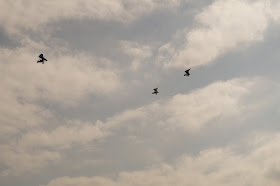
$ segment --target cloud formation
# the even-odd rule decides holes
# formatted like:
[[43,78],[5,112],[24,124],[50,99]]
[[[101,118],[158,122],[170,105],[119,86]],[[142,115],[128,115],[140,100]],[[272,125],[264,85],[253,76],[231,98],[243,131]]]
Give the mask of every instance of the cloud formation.
[[87,0],[67,0],[57,1],[53,0],[47,1],[38,0],[40,1],[26,0],[23,1],[19,0],[12,0],[10,1],[0,1],[0,6],[2,10],[0,14],[0,25],[6,29],[10,33],[17,33],[19,28],[24,29],[38,30],[40,26],[45,24],[63,19],[95,19],[109,21],[111,20],[126,23],[134,20],[155,10],[163,8],[168,9],[176,8],[180,4],[180,0],[166,0],[162,1],[152,0],[139,1],[135,0],[119,0],[115,1],[105,0],[97,0],[93,1]]
[[[1,68],[1,81],[5,91],[10,93],[1,93],[5,95],[14,94],[14,96],[23,98],[23,100],[34,101],[39,100],[52,101],[67,106],[74,105],[79,101],[89,94],[93,94],[101,96],[107,96],[121,87],[121,82],[118,74],[117,69],[113,70],[105,65],[111,62],[105,59],[95,58],[84,53],[75,52],[69,55],[70,52],[64,52],[65,49],[55,46],[51,48],[29,40],[23,46],[15,49],[0,49]],[[41,51],[45,51],[45,57],[49,60],[44,65],[40,64],[36,64],[37,58]]]
[[142,45],[139,44],[139,43],[127,41],[121,41],[121,46],[123,50],[124,53],[129,56],[132,60],[130,67],[130,69],[134,71],[139,70],[140,67],[142,66],[146,59],[151,57],[152,55],[152,50],[150,46]]
[[234,147],[217,148],[213,148],[202,151],[196,155],[184,155],[171,163],[167,164],[166,163],[151,167],[144,170],[128,172],[120,172],[116,179],[112,179],[104,177],[65,177],[57,178],[49,182],[46,186],[65,186],[70,185],[74,186],[83,185],[88,186],[92,185],[103,186],[128,186],[143,185],[147,186],[158,185],[166,186],[175,185],[181,186],[190,185],[198,185],[221,186],[227,185],[232,186],[241,185],[239,186],[253,185],[258,186],[269,185],[274,186],[279,185],[280,181],[279,179],[280,167],[278,164],[278,158],[280,154],[279,141],[280,143],[280,136],[278,132],[274,134],[256,134],[253,139],[248,139],[249,148],[250,150],[246,152],[237,152]]
[[[0,111],[0,140],[1,138],[0,146],[1,152],[0,159],[1,165],[6,165],[1,170],[1,175],[18,174],[27,171],[31,171],[49,164],[47,162],[59,160],[61,155],[58,151],[48,149],[60,149],[76,143],[76,141],[83,142],[91,141],[104,135],[98,132],[98,128],[86,124],[80,125],[80,124],[58,127],[52,132],[48,133],[44,130],[46,125],[51,128],[60,121],[53,115],[55,111],[45,106],[59,104],[62,108],[76,107],[84,99],[91,95],[99,97],[106,97],[115,92],[122,86],[118,72],[107,67],[111,62],[105,59],[96,58],[81,52],[75,52],[71,54],[65,48],[57,46],[49,47],[41,43],[38,43],[28,39],[24,39],[19,47],[14,49],[0,48],[0,79],[1,87],[0,100],[1,104]],[[36,63],[37,57],[41,51],[45,51],[45,56],[48,60],[44,65]],[[39,145],[44,148],[40,149]],[[21,142],[17,141],[21,138]]]
[[1,153],[0,157],[0,161],[2,165],[4,164],[6,168],[1,171],[1,175],[16,175],[21,174],[25,172],[33,172],[35,170],[56,162],[63,156],[62,153],[64,151],[72,148],[76,145],[85,145],[95,140],[101,139],[107,136],[106,130],[102,130],[102,126],[98,125],[99,124],[94,125],[90,123],[83,123],[79,121],[68,121],[65,125],[61,125],[48,133],[46,130],[34,129],[29,129],[25,134],[19,135],[15,138],[8,138],[10,139],[8,143],[0,145]]
[[[51,158],[59,159],[63,151],[73,148],[76,145],[83,147],[89,144],[92,146],[97,142],[110,136],[119,135],[120,131],[127,131],[133,141],[142,140],[137,131],[143,131],[144,129],[165,131],[176,130],[181,130],[187,133],[196,133],[202,130],[209,125],[213,126],[220,125],[226,121],[231,120],[235,117],[235,126],[238,121],[241,122],[255,113],[255,111],[261,109],[262,102],[256,104],[256,98],[247,103],[242,101],[248,97],[254,97],[255,93],[260,91],[263,81],[258,79],[236,79],[224,82],[217,82],[203,88],[184,95],[176,95],[167,101],[159,101],[139,108],[128,110],[114,116],[108,118],[104,121],[98,121],[94,123],[75,121],[69,121],[51,130],[33,129],[21,135],[20,140],[11,140],[11,142],[6,144],[2,144],[1,151],[6,152],[0,155],[0,161],[9,168],[4,172],[14,172],[19,173],[22,171],[32,171],[33,168],[44,166],[47,161]],[[47,153],[49,156],[37,156],[38,160],[35,166],[28,167],[20,163],[9,158],[14,156],[20,158],[27,157],[37,153]],[[11,154],[11,156],[4,154]]]
[[260,0],[256,1],[242,0],[217,0],[195,16],[195,21],[196,23],[193,28],[183,30],[179,37],[175,38],[175,41],[167,43],[159,49],[159,59],[165,68],[195,67],[209,64],[214,62],[219,57],[227,53],[237,50],[241,50],[259,41],[263,40],[265,32],[273,19],[277,22],[279,18],[277,11],[275,11],[275,7],[279,7],[279,3],[270,0],[266,1]]
[[[277,70],[269,71],[278,67],[277,43],[278,33],[270,26],[279,24],[280,16],[279,12],[280,4],[277,0],[238,0],[194,1],[188,5],[189,0],[114,0],[80,0],[44,1],[20,0],[0,1],[0,30],[4,31],[0,36],[1,47],[0,54],[0,185],[32,185],[47,184],[47,186],[64,185],[210,185],[279,185],[279,168],[278,164],[280,136],[277,123],[279,119],[279,97],[280,93]],[[213,64],[221,56],[253,46],[256,42],[258,46],[240,56],[230,55],[224,59],[228,65]],[[169,68],[200,67],[210,64],[214,67],[197,68],[187,80],[177,71]],[[156,96],[151,94],[150,87],[156,79],[162,79],[160,94]],[[44,65],[36,63],[37,57],[42,52],[48,60]],[[164,92],[179,85],[180,93],[173,88],[173,95],[167,96]],[[224,72],[222,68],[231,69],[235,68],[225,75],[216,72]],[[236,61],[236,59],[249,62],[247,66]],[[162,73],[161,65],[169,70],[168,73]],[[252,135],[252,131],[258,131],[253,138],[243,139]],[[192,21],[192,13],[198,12]],[[155,48],[161,46],[156,55]],[[186,90],[181,82],[187,83]],[[176,32],[170,42],[167,40]],[[160,65],[153,64],[156,60]]]
[[189,132],[195,132],[207,126],[208,122],[214,119],[219,119],[235,117],[243,117],[245,112],[253,111],[256,106],[255,102],[253,108],[249,103],[243,104],[242,99],[252,94],[251,90],[255,87],[258,87],[262,80],[258,79],[234,79],[224,82],[216,82],[206,87],[195,90],[188,94],[178,94],[166,101],[160,101],[132,110],[127,111],[119,115],[113,117],[108,120],[108,123],[113,127],[117,121],[123,121],[118,123],[122,124],[126,120],[135,123],[151,124],[169,128],[170,127],[181,128]]

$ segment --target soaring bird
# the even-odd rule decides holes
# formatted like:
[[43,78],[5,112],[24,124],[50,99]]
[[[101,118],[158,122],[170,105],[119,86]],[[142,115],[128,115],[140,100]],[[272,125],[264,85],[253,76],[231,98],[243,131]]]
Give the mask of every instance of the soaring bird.
[[48,61],[46,60],[48,59],[44,58],[43,54],[40,54],[39,57],[41,59],[37,61],[37,63],[41,63],[44,64],[44,61]]
[[184,72],[187,73],[183,75],[185,76],[190,76],[190,72],[189,74],[190,69],[189,69]]
[[158,93],[158,88],[155,88],[153,93],[151,94],[156,94],[156,96],[159,92]]

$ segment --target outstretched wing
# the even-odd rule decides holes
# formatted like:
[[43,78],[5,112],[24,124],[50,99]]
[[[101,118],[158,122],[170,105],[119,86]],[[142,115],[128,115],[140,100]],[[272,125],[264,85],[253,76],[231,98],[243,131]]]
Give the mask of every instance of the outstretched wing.
[[187,73],[189,73],[189,72],[191,68],[185,71]]
[[155,88],[154,91],[157,92],[158,90],[157,89],[159,88]]

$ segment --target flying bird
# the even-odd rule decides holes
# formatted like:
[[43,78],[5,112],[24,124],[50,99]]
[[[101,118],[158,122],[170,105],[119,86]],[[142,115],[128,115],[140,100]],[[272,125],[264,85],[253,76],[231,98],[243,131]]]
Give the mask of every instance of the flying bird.
[[44,58],[43,54],[40,54],[39,56],[40,60],[37,61],[37,63],[41,63],[44,64],[44,61],[49,61],[45,58]]
[[156,96],[159,92],[158,93],[158,88],[155,88],[153,93],[151,94],[156,94]]
[[190,76],[190,72],[189,74],[190,69],[189,69],[184,72],[187,73],[183,75],[185,76]]

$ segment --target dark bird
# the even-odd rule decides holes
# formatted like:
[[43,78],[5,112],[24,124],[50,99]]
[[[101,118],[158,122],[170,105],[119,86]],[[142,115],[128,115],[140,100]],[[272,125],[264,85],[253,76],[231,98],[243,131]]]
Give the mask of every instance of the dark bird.
[[156,94],[156,96],[159,92],[158,93],[158,88],[155,88],[153,93],[151,94]]
[[190,69],[189,69],[184,72],[187,73],[183,75],[185,76],[190,76],[190,72],[189,74]]
[[37,61],[37,63],[41,63],[44,64],[44,61],[49,61],[45,58],[44,58],[43,54],[40,54],[39,56],[40,60]]

